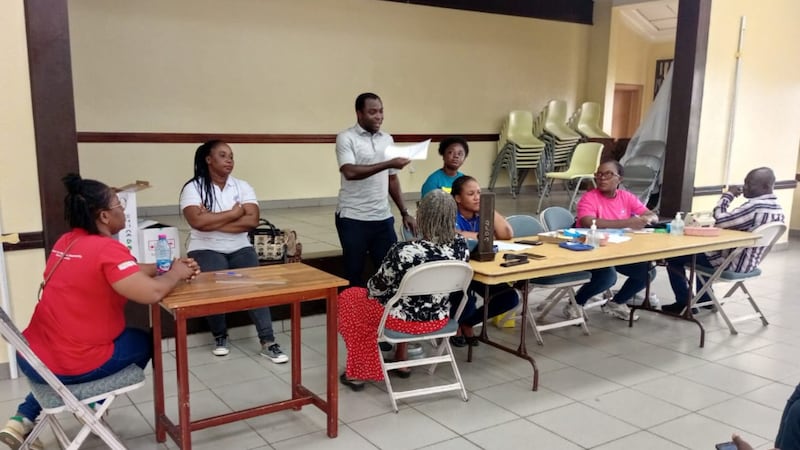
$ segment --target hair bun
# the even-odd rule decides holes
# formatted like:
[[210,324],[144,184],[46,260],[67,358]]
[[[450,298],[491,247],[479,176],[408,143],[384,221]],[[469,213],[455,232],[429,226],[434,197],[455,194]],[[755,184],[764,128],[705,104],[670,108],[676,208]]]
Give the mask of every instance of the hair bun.
[[83,180],[81,176],[77,174],[73,173],[68,173],[62,180],[69,194],[74,195],[81,195],[83,191]]

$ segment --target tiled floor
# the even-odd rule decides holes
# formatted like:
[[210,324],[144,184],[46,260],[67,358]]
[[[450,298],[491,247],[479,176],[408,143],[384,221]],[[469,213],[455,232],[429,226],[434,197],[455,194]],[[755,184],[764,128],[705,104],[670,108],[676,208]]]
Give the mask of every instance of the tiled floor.
[[[195,449],[374,449],[466,449],[470,448],[613,449],[710,449],[737,431],[758,448],[770,448],[784,403],[800,378],[800,332],[795,325],[800,319],[800,305],[794,303],[794,277],[799,277],[800,242],[792,241],[787,250],[774,252],[762,267],[765,275],[748,283],[771,322],[768,328],[753,320],[739,325],[740,335],[731,336],[719,316],[706,312],[700,316],[708,332],[706,347],[700,349],[697,326],[646,312],[633,328],[597,310],[590,311],[590,337],[571,327],[544,333],[545,347],[538,346],[529,332],[528,348],[533,350],[542,374],[539,392],[531,392],[532,372],[528,363],[482,344],[476,350],[475,361],[467,364],[465,349],[456,349],[460,368],[471,397],[466,403],[453,393],[401,402],[400,412],[393,413],[383,384],[373,384],[357,394],[341,386],[339,438],[325,437],[325,416],[311,406],[193,433]],[[232,354],[222,358],[211,356],[207,336],[193,336],[190,360],[193,417],[203,417],[289,396],[289,365],[275,365],[257,354],[257,341],[250,327],[235,329]],[[172,441],[162,446],[154,441],[152,387],[149,377],[147,385],[116,402],[107,420],[132,449],[174,448]],[[265,211],[280,226],[295,226],[310,248],[336,250],[337,242],[332,227],[332,208]],[[322,316],[303,318],[303,380],[314,392],[324,393],[324,331]],[[25,381],[0,381],[0,411],[12,412],[27,390]],[[168,413],[176,418],[175,357],[166,354]],[[409,380],[394,380],[396,387],[425,385],[432,377],[417,369]],[[654,287],[664,303],[672,302],[666,276],[660,272]],[[506,214],[525,211],[524,202],[500,198],[499,207]],[[490,328],[491,335],[512,343],[520,330]],[[279,341],[288,349],[290,331],[280,325]],[[432,378],[452,379],[451,371],[441,365]],[[343,368],[345,347],[339,342],[339,362]],[[84,447],[103,447],[94,436]]]

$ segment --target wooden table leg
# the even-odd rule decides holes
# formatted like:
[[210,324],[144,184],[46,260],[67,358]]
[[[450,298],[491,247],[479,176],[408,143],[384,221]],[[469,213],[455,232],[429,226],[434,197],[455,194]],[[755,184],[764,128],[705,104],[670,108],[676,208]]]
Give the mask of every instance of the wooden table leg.
[[[300,302],[292,302],[290,309],[291,319],[291,351],[292,355],[291,368],[291,385],[292,399],[296,399],[304,395],[300,394],[300,389],[302,382],[302,375],[301,336],[301,313]],[[300,410],[300,406],[293,409]]]
[[159,418],[165,414],[164,383],[163,365],[162,342],[161,307],[157,304],[155,305],[149,305],[152,326],[153,328],[153,356],[152,360],[153,370],[154,410],[156,437],[157,442],[162,443],[166,441],[166,428]]
[[327,322],[326,324],[327,328],[327,395],[327,434],[329,438],[335,438],[338,434],[338,327],[338,322],[337,318],[338,306],[338,293],[336,288],[332,288],[328,290],[326,302]]
[[177,367],[178,407],[179,422],[178,423],[180,435],[178,445],[183,450],[191,450],[191,426],[189,384],[188,375],[188,360],[187,329],[186,318],[179,311],[175,317],[176,327],[176,334],[175,338]]

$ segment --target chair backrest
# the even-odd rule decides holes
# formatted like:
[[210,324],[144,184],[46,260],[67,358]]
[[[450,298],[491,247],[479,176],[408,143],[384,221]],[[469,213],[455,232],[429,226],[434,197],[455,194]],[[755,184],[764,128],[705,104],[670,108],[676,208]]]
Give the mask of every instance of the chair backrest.
[[603,131],[600,122],[601,109],[599,104],[595,102],[584,102],[581,106],[579,115],[577,121],[576,127],[579,132],[590,138],[607,138],[612,137]]
[[571,212],[567,209],[559,206],[550,206],[540,213],[540,219],[547,231],[551,231],[573,227],[575,223],[575,218]]
[[389,313],[395,303],[403,297],[426,295],[448,294],[461,291],[463,296],[456,314],[453,318],[458,318],[466,304],[467,292],[473,273],[471,266],[467,262],[456,260],[443,260],[441,261],[430,261],[411,268],[403,277],[396,293],[387,303],[380,325],[378,330],[383,330]]
[[644,142],[639,143],[636,153],[633,157],[642,156],[652,156],[656,158],[660,161],[664,159],[666,143],[664,141],[654,140],[642,141]]
[[522,111],[518,110],[509,112],[507,123],[505,129],[505,139],[520,146],[527,147],[544,147],[544,143],[534,136],[532,131],[533,125],[533,117],[531,111]]
[[537,219],[531,216],[525,215],[514,215],[507,217],[507,220],[511,226],[514,234],[514,236],[533,236],[545,231],[545,229]]
[[760,237],[751,247],[765,247],[760,257],[760,261],[763,261],[774,245],[786,231],[787,227],[783,222],[773,222],[761,225],[752,231],[755,234],[761,235]]
[[575,174],[583,174],[590,176],[594,174],[599,166],[602,152],[603,150],[603,144],[592,142],[582,143],[577,145],[573,154],[568,171]]
[[566,101],[560,100],[551,100],[547,106],[547,113],[544,126],[544,130],[554,135],[558,140],[576,140],[580,138],[580,135],[568,127],[567,120],[568,119],[566,110],[567,108]]

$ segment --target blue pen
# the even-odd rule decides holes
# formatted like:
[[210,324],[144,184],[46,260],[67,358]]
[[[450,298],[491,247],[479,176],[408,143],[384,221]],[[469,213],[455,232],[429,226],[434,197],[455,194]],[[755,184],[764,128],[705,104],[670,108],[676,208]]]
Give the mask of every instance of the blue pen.
[[226,272],[215,272],[215,276],[219,276],[238,277],[243,277],[243,275],[234,271],[230,271]]

